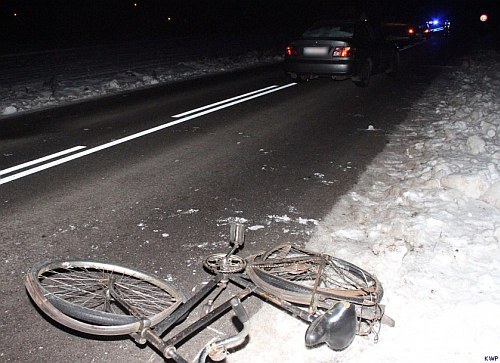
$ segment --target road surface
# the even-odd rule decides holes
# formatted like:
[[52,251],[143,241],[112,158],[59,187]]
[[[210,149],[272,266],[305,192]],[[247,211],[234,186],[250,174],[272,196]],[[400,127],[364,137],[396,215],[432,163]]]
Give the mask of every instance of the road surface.
[[[347,193],[373,158],[384,148],[388,135],[407,115],[451,55],[444,39],[432,39],[425,44],[406,51],[403,58],[404,72],[396,80],[384,74],[373,76],[369,88],[357,88],[349,81],[335,82],[326,78],[296,85],[284,76],[279,66],[271,66],[220,76],[161,87],[1,120],[0,166],[2,170],[0,190],[1,254],[2,337],[0,357],[4,361],[160,361],[151,350],[137,348],[130,339],[93,340],[75,333],[69,334],[37,312],[24,290],[23,281],[27,269],[39,260],[54,258],[91,258],[117,262],[153,273],[171,281],[189,295],[209,278],[200,265],[205,254],[225,251],[230,219],[244,220],[249,228],[243,255],[254,253],[280,242],[305,242],[314,228],[342,194]],[[184,348],[191,357],[194,349]]]

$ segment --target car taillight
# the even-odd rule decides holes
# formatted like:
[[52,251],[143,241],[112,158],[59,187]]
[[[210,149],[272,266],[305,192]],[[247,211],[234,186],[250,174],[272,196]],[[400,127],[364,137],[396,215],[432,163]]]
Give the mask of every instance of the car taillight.
[[333,57],[349,57],[353,55],[354,50],[355,49],[350,47],[344,46],[346,47],[335,47],[332,54]]
[[298,51],[297,50],[294,46],[290,45],[288,45],[287,47],[286,45],[285,54],[288,56],[296,56],[298,55]]

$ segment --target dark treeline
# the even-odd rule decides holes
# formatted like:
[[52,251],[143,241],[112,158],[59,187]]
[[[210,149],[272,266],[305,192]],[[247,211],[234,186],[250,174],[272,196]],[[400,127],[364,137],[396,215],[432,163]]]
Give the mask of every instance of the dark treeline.
[[448,17],[459,16],[471,16],[480,10],[479,4],[487,4],[489,0],[482,0],[462,2],[457,0],[319,0],[138,0],[2,0],[0,4],[0,48],[13,50],[21,44],[42,47],[72,46],[158,37],[219,33],[239,34],[244,32],[254,34],[289,33],[292,37],[316,20],[333,17],[358,15],[363,12],[372,17],[403,20],[410,17],[423,19],[438,14],[444,14]]

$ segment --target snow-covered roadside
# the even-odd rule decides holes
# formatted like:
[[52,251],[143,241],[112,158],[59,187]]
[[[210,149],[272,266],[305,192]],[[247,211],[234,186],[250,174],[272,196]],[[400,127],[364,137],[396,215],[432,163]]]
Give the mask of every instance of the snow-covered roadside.
[[477,362],[500,355],[500,73],[500,55],[492,51],[484,51],[473,56],[459,68],[448,70],[435,81],[422,99],[417,101],[407,119],[391,136],[388,146],[372,163],[354,188],[340,200],[318,226],[307,247],[349,260],[376,274],[384,286],[386,313],[397,321],[394,328],[382,326],[377,344],[371,339],[357,337],[349,348],[341,352],[334,352],[325,347],[306,349],[304,343],[306,325],[267,305],[251,319],[252,327],[249,344],[227,359],[232,363],[253,361],[268,362],[420,362],[430,361]]
[[[272,51],[252,51],[240,56],[214,58],[201,58],[194,60],[178,62],[172,65],[167,59],[163,65],[157,60],[149,66],[139,62],[138,65],[131,64],[129,69],[125,71],[117,66],[116,70],[110,69],[104,73],[98,68],[95,73],[86,74],[82,77],[76,77],[63,72],[56,77],[49,77],[43,81],[38,81],[12,85],[7,82],[0,82],[0,118],[28,111],[69,104],[103,96],[165,84],[181,80],[186,80],[208,75],[238,70],[260,65],[283,61],[282,57],[274,55]],[[73,68],[75,64],[62,64],[60,69]],[[86,48],[81,48],[81,58],[86,56]],[[46,72],[49,76],[51,72]]]
[[[350,347],[342,352],[333,352],[325,347],[307,350],[303,344],[306,325],[267,305],[251,319],[252,329],[248,346],[229,357],[227,362],[330,362],[359,361],[363,362],[484,361],[485,356],[500,356],[500,266],[500,78],[500,57],[496,52],[478,54],[459,68],[451,69],[434,82],[424,97],[416,102],[408,118],[391,137],[385,151],[376,158],[351,192],[344,196],[318,226],[307,247],[332,254],[353,262],[376,274],[385,287],[384,303],[388,315],[396,320],[396,328],[381,327],[379,343],[358,337]],[[0,85],[0,114],[10,114],[79,100],[196,76],[279,60],[274,57],[252,53],[240,58],[206,59],[200,62],[180,63],[175,67],[148,71],[119,73],[107,78],[99,77],[82,80],[57,80],[57,84],[37,85],[6,90]],[[376,124],[373,132],[379,132]]]

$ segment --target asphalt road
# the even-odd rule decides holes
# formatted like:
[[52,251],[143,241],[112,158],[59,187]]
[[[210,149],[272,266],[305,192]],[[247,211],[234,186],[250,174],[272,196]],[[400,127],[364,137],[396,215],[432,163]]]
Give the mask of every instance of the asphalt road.
[[[336,82],[324,79],[294,85],[277,66],[254,69],[222,76],[161,87],[3,120],[0,125],[0,167],[13,170],[3,176],[0,188],[1,251],[0,271],[4,277],[0,283],[2,307],[0,325],[2,331],[0,361],[154,361],[158,359],[151,350],[137,348],[130,339],[94,339],[76,334],[69,334],[37,312],[24,290],[23,281],[27,269],[39,260],[55,258],[95,258],[129,265],[167,278],[189,295],[209,278],[200,265],[205,254],[225,251],[229,220],[243,217],[251,228],[242,255],[254,253],[280,242],[303,243],[340,196],[349,191],[368,164],[384,147],[389,133],[411,113],[412,105],[452,56],[444,39],[431,39],[428,43],[409,50],[403,56],[404,72],[396,80],[384,74],[374,76],[368,89],[357,88],[350,81]],[[272,86],[269,93],[231,105],[235,97]],[[31,165],[22,164],[60,152],[66,153]],[[173,116],[211,104],[209,108],[179,118]]]

